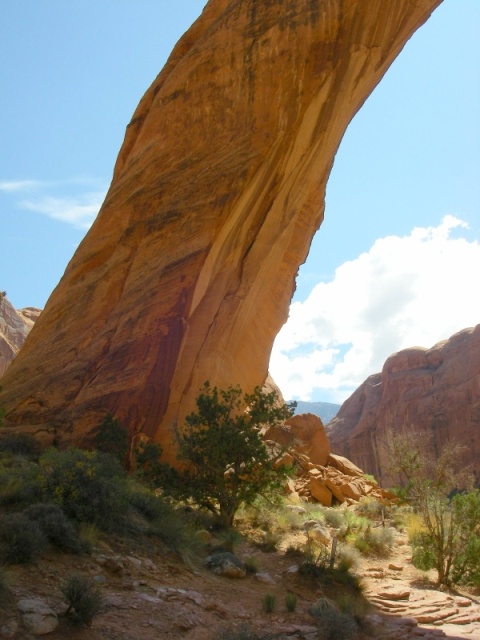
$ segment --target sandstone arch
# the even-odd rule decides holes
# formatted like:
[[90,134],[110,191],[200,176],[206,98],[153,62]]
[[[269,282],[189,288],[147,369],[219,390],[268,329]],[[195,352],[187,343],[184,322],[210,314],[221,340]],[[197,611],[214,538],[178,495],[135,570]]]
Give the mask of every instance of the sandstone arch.
[[94,225],[77,250],[20,353],[2,380],[8,426],[25,428],[64,444],[83,440],[108,410],[122,419],[133,431],[167,445],[170,436],[168,427],[191,409],[197,390],[205,379],[222,386],[234,381],[249,389],[265,380],[273,339],[287,316],[298,267],[306,258],[311,239],[323,219],[325,185],[338,147],[346,127],[414,31],[425,21],[442,0],[267,0],[210,0],[202,15],[177,44],[166,65],[142,99],[127,129],[107,197]]

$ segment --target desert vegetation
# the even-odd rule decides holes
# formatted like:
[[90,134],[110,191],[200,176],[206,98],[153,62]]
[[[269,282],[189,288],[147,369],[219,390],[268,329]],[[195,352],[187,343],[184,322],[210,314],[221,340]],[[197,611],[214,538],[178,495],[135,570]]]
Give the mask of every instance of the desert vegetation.
[[[232,554],[252,581],[263,574],[262,559],[269,555],[294,561],[298,567],[297,580],[309,591],[323,594],[307,609],[318,628],[318,639],[361,638],[368,632],[369,606],[358,570],[366,558],[389,558],[401,529],[409,528],[415,566],[423,570],[437,569],[439,585],[449,588],[456,584],[480,585],[480,498],[478,490],[458,490],[466,475],[455,469],[455,452],[452,448],[431,468],[420,450],[407,452],[403,442],[395,442],[399,459],[397,470],[399,498],[393,502],[371,498],[332,507],[288,501],[281,490],[291,470],[276,464],[283,451],[267,447],[260,435],[261,426],[280,423],[291,415],[292,407],[279,405],[274,394],[243,394],[237,386],[222,391],[205,384],[197,398],[197,410],[188,416],[183,430],[175,429],[182,471],[162,463],[160,446],[146,442],[134,452],[135,464],[130,469],[128,432],[113,415],[106,415],[95,431],[94,449],[41,450],[28,435],[6,436],[0,441],[0,565],[7,568],[37,562],[47,553],[89,555],[105,542],[148,551],[148,555],[171,554],[186,566],[201,568],[207,554]],[[89,626],[106,608],[99,586],[87,576],[72,572],[58,586],[66,605],[63,618],[70,623]],[[258,599],[258,615],[298,615],[299,603],[296,591],[267,588]],[[247,626],[220,631],[215,638],[265,640],[270,635]],[[0,606],[10,597],[6,569],[0,573]]]
[[451,443],[445,446],[437,456],[433,458],[430,437],[424,433],[407,432],[402,434],[388,433],[386,444],[391,462],[390,474],[399,481],[397,491],[400,498],[411,505],[416,516],[412,521],[410,540],[413,548],[413,564],[424,571],[436,569],[438,586],[448,588],[460,584],[480,586],[480,491],[473,486],[473,478],[468,470],[460,466],[461,448]]

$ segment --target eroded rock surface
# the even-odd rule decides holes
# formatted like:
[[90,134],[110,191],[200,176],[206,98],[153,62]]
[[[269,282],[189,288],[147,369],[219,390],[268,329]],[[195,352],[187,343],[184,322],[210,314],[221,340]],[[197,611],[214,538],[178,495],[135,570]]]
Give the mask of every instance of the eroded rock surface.
[[413,431],[432,433],[432,449],[438,453],[449,443],[457,442],[465,447],[462,456],[463,465],[471,465],[477,476],[477,482],[480,475],[480,325],[462,331],[428,349],[414,348],[403,350],[388,358],[381,373],[369,377],[342,406],[337,416],[326,427],[332,450],[347,457],[368,473],[374,474],[381,484],[385,484],[387,467],[383,445],[386,433],[390,428],[394,433]]
[[140,432],[170,449],[172,422],[182,423],[205,379],[222,388],[238,382],[246,392],[265,380],[273,340],[286,319],[299,265],[306,259],[312,237],[323,219],[325,185],[345,128],[416,29],[425,22],[442,0],[396,0],[394,4],[379,0],[291,0],[264,2],[253,0],[209,0],[201,16],[175,47],[166,65],[142,99],[131,121],[115,167],[113,182],[96,221],[77,250],[21,352],[5,376],[1,401],[7,408],[7,424],[39,432],[61,444],[84,442],[108,411],[115,415],[134,433]]
[[0,296],[0,377],[2,377],[10,363],[14,360],[41,311],[40,309],[29,307],[17,311],[5,296]]

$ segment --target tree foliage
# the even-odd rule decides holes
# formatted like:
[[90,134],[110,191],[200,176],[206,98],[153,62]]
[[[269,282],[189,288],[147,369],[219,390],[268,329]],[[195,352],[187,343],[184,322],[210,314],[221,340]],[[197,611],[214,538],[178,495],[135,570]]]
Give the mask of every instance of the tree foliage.
[[262,426],[269,426],[281,423],[293,415],[294,405],[279,404],[276,392],[265,393],[258,387],[250,394],[242,392],[238,385],[224,390],[212,387],[206,381],[196,401],[197,410],[186,417],[185,429],[176,431],[180,459],[185,465],[184,469],[177,473],[176,486],[177,495],[188,498],[211,511],[223,526],[231,526],[236,512],[241,505],[252,503],[257,496],[267,494],[278,486],[287,469],[275,469],[275,461],[266,446],[260,431]]
[[408,432],[389,436],[390,447],[387,451],[391,461],[391,468],[396,470],[403,483],[400,494],[409,500],[421,517],[423,529],[411,537],[414,565],[423,570],[436,569],[438,576],[438,585],[446,587],[459,583],[480,585],[480,494],[478,490],[471,491],[472,481],[469,472],[460,463],[462,447],[448,443],[436,458],[432,453],[433,448],[426,435]]
[[95,448],[99,451],[114,456],[122,465],[126,465],[129,446],[129,440],[127,430],[122,427],[118,418],[114,418],[109,412],[100,425],[94,439]]

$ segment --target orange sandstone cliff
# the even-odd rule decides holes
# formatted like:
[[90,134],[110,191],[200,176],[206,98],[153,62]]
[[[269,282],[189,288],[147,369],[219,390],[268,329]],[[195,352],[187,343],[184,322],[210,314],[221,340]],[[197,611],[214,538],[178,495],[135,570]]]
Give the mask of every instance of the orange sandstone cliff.
[[338,414],[326,427],[332,450],[348,458],[367,472],[373,474],[382,483],[388,482],[388,462],[384,445],[388,431],[405,434],[423,432],[431,436],[430,446],[433,454],[439,454],[445,446],[455,443],[462,445],[461,463],[474,471],[478,483],[480,479],[480,324],[473,328],[465,329],[429,349],[417,348],[406,349],[392,355],[386,360],[382,372],[369,377],[342,406]]
[[94,225],[77,250],[20,353],[3,378],[0,401],[7,409],[6,422],[10,427],[27,429],[45,440],[65,444],[84,441],[108,411],[119,417],[130,430],[168,446],[171,440],[170,427],[192,409],[199,388],[205,380],[220,386],[238,382],[246,391],[264,383],[273,340],[286,319],[298,267],[306,258],[312,237],[323,219],[325,187],[334,157],[346,127],[415,30],[423,24],[442,0],[269,0],[210,0],[199,18],[175,47],[166,65],[145,94],[131,120],[115,168],[112,184]]

